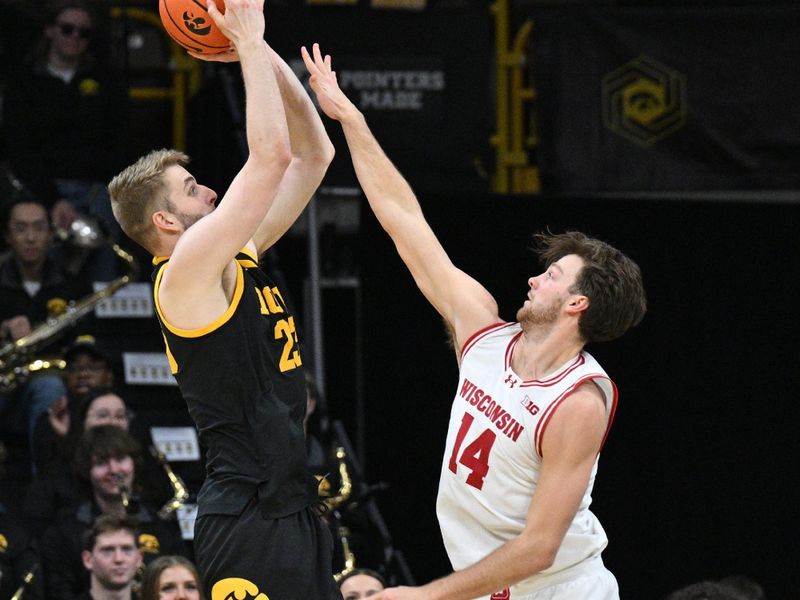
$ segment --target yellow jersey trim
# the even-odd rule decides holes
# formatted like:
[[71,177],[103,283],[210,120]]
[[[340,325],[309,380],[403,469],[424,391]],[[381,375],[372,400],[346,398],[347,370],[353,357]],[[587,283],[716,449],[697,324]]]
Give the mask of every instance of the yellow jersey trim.
[[244,254],[249,257],[250,260],[244,259],[236,259],[244,268],[254,268],[258,267],[258,258],[246,247],[240,250],[240,254]]
[[237,271],[235,287],[231,303],[223,314],[208,325],[199,328],[191,329],[184,329],[173,326],[166,320],[160,306],[158,298],[158,292],[163,274],[167,266],[165,266],[158,271],[154,285],[154,303],[160,319],[166,328],[172,333],[180,337],[189,338],[197,338],[216,330],[229,320],[237,308],[243,294],[244,286],[244,278],[242,266],[237,263]]

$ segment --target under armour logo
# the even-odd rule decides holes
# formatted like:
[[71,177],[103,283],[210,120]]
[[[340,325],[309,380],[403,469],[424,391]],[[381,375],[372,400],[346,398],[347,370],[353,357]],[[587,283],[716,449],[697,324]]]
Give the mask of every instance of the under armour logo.
[[509,600],[511,597],[509,588],[506,588],[503,590],[495,593],[490,596],[490,600]]
[[517,378],[512,375],[508,375],[508,377],[503,381],[511,388],[513,388],[518,382]]

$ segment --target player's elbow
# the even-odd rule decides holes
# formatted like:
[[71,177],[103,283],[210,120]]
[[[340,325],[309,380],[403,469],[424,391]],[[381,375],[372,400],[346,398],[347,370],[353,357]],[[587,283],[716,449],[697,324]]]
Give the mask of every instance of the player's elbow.
[[259,167],[283,172],[288,168],[292,160],[292,155],[290,145],[282,140],[277,140],[267,146],[256,145],[254,150],[251,150],[248,161]]
[[326,169],[330,164],[332,162],[335,155],[335,149],[330,140],[326,139],[324,143],[320,145],[319,151],[314,155],[314,160]]
[[542,572],[549,568],[554,564],[559,545],[558,541],[531,537],[522,539],[524,546],[523,555],[527,557],[524,563],[526,566],[526,577]]

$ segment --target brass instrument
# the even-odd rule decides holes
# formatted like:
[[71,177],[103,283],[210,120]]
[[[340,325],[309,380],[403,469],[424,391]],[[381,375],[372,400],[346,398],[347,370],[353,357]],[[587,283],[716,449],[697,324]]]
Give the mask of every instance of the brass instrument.
[[127,485],[124,479],[124,475],[116,474],[114,478],[120,491],[123,506],[127,514],[131,514],[131,504],[132,500],[130,490]]
[[350,548],[348,536],[350,535],[349,529],[344,526],[339,526],[337,530],[342,545],[345,561],[343,570],[334,574],[334,579],[337,583],[345,576],[351,572],[356,568],[356,559]]
[[159,518],[166,520],[173,516],[180,507],[188,500],[190,495],[187,487],[182,479],[177,475],[173,471],[162,452],[154,446],[150,446],[151,453],[159,462],[163,468],[170,482],[174,491],[174,496],[162,506],[158,513]]
[[336,448],[335,456],[339,462],[340,488],[337,495],[323,500],[323,502],[329,511],[336,510],[348,501],[352,492],[352,480],[349,473],[346,462],[346,454],[344,448],[340,446]]
[[[70,303],[62,313],[52,317],[37,327],[29,334],[0,348],[0,392],[11,391],[38,371],[52,368],[63,369],[67,363],[60,359],[33,359],[33,354],[51,342],[59,334],[89,312],[99,303],[133,280],[138,274],[138,266],[133,256],[115,244],[111,244],[111,249],[125,263],[126,273],[108,284],[108,286],[76,302]],[[68,232],[60,231],[58,236],[81,248],[93,248],[108,242],[99,232],[99,227],[96,222],[87,217],[80,217],[74,220]]]
[[11,600],[21,600],[23,597],[25,592],[30,584],[33,580],[37,566],[35,566],[26,573],[20,586],[11,598]]

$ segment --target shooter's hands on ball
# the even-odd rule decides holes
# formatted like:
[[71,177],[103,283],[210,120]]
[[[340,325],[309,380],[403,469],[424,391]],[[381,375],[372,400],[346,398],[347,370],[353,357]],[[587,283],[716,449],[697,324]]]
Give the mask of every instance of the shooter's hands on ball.
[[264,40],[265,25],[264,12],[264,0],[225,0],[225,14],[221,13],[213,0],[207,0],[207,7],[209,15],[220,30],[231,41],[231,47],[229,51],[216,54],[201,54],[189,51],[190,55],[201,60],[223,62],[234,62],[240,60],[239,53],[249,46],[262,44]]
[[331,68],[331,55],[322,55],[318,44],[314,43],[312,48],[313,58],[305,47],[301,47],[301,54],[310,75],[309,83],[317,97],[320,107],[327,116],[338,121],[344,121],[348,119],[357,117],[360,113],[354,105],[341,90],[338,84],[335,71]]

